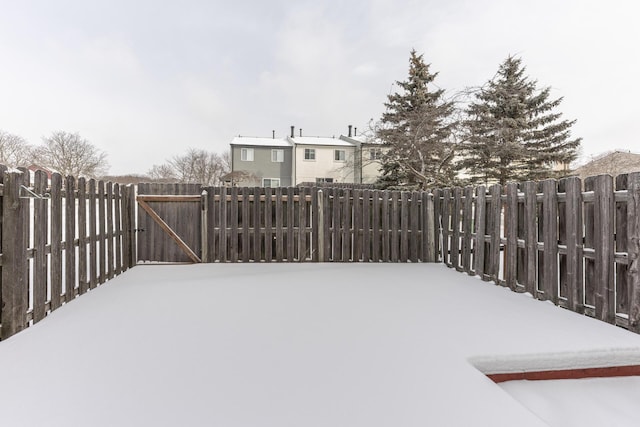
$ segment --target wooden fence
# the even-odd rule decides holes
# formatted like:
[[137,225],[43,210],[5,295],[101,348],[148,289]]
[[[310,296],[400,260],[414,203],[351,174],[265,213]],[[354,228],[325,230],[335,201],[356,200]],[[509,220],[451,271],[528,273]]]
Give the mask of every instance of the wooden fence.
[[33,182],[27,170],[7,172],[6,167],[0,165],[0,211],[1,291],[2,307],[0,311],[0,338],[4,339],[41,320],[50,312],[128,269],[135,264],[135,246],[134,189],[107,182],[66,177],[54,173],[49,180],[43,171],[35,172]]
[[[152,247],[170,227],[174,249],[183,249],[184,261],[200,259],[204,262],[287,262],[321,261],[342,262],[405,262],[434,261],[436,249],[433,203],[433,197],[427,192],[388,192],[342,188],[263,188],[213,187],[204,189],[202,199],[194,198],[201,188],[181,191],[182,196],[152,197],[140,194],[139,201],[147,205],[150,210],[164,211],[167,216],[166,220],[161,218],[165,214],[159,213],[156,222],[162,227],[145,225],[139,235],[141,260],[164,260],[158,255],[143,253],[142,249]],[[144,188],[144,194],[168,194],[158,185]],[[154,212],[141,213],[141,224],[150,224]],[[193,204],[190,212],[186,204],[195,200],[202,203]],[[192,232],[201,226],[201,232]]]
[[436,218],[441,228],[441,257],[448,266],[502,285],[519,292],[528,292],[536,298],[551,301],[568,309],[640,332],[640,276],[638,256],[640,252],[640,173],[618,176],[614,184],[613,178],[608,175],[586,178],[583,184],[577,177],[517,184],[457,188],[436,191],[435,204]]

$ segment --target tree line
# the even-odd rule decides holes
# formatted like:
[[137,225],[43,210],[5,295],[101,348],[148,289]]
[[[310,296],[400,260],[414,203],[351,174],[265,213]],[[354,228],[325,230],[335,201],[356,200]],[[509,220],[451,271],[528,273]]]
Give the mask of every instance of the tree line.
[[408,79],[395,82],[400,90],[389,95],[381,119],[374,125],[373,134],[375,140],[387,148],[383,157],[379,184],[383,187],[420,188],[475,184],[505,183],[509,181],[536,180],[569,174],[568,165],[577,158],[581,138],[571,138],[571,127],[576,121],[563,119],[557,109],[563,98],[551,99],[549,87],[538,89],[537,82],[526,75],[526,70],[520,58],[509,56],[500,65],[496,74],[481,87],[467,89],[448,98],[444,90],[433,84],[438,73],[431,72],[422,55],[413,50],[410,54]]
[[153,166],[146,175],[106,176],[109,166],[106,153],[100,150],[77,132],[53,131],[50,136],[42,138],[42,144],[35,146],[30,144],[21,136],[0,129],[0,163],[10,167],[25,167],[33,165],[60,173],[64,176],[95,178],[104,178],[125,183],[134,183],[143,181],[192,183],[201,183],[207,185],[221,185],[223,178],[231,169],[229,151],[220,154],[199,149],[188,148],[185,154],[174,156],[163,164]]

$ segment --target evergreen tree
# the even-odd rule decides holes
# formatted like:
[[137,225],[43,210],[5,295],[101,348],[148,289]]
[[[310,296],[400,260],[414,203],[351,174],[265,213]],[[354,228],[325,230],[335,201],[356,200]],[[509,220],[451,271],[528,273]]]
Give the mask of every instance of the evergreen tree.
[[521,59],[509,56],[500,66],[497,75],[475,94],[475,101],[470,104],[467,110],[468,118],[464,123],[468,133],[468,141],[464,146],[464,159],[460,164],[470,173],[472,181],[486,183],[497,182],[504,185],[507,181],[524,180],[534,180],[557,176],[562,173],[551,170],[555,164],[567,165],[576,158],[581,139],[571,139],[570,130],[575,121],[561,120],[562,113],[553,112],[563,99],[550,100],[550,88],[536,89],[536,82],[527,78]]
[[395,82],[402,92],[388,95],[388,100],[385,104],[386,110],[383,114],[377,135],[389,148],[383,158],[382,176],[379,182],[385,186],[402,185],[416,185],[423,188],[427,185],[442,186],[450,185],[455,175],[453,168],[454,145],[451,139],[455,123],[452,119],[454,109],[453,103],[444,100],[444,89],[430,90],[430,86],[437,75],[429,72],[429,65],[424,63],[423,56],[412,50],[410,54],[410,63],[408,80]]

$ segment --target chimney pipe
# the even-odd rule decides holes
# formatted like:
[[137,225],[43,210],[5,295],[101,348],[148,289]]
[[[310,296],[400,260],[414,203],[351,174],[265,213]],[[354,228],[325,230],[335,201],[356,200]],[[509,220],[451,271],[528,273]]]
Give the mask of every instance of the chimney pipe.
[[295,127],[293,126],[291,126],[291,138],[294,138],[295,136]]
[[300,128],[299,131],[299,136],[302,137],[302,128]]
[[348,137],[352,137],[352,125],[348,125]]
[[357,136],[357,127],[354,127],[354,137]]
[[272,130],[272,139],[275,139],[275,130]]

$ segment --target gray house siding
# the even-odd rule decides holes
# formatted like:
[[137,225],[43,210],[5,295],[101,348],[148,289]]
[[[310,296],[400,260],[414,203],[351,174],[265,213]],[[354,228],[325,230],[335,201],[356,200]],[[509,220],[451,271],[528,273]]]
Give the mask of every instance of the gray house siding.
[[[261,186],[264,178],[276,178],[280,179],[280,186],[292,186],[292,149],[289,147],[273,147],[232,145],[232,167],[233,171],[244,172],[254,177],[253,183],[239,183],[242,185],[257,185]],[[245,161],[241,160],[241,153],[243,148],[248,148],[253,149],[253,161]],[[282,162],[272,162],[272,150],[283,150],[284,158]]]

